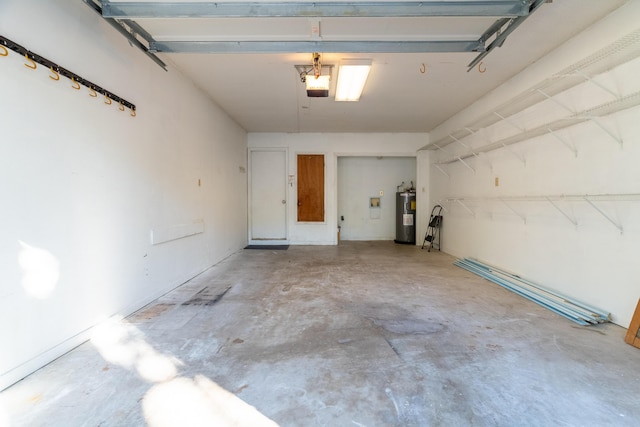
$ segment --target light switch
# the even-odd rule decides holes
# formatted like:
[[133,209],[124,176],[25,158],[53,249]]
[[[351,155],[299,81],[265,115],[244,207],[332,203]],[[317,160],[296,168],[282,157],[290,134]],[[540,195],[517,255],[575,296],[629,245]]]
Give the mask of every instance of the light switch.
[[379,193],[380,196],[384,196],[384,191],[382,190],[380,190]]

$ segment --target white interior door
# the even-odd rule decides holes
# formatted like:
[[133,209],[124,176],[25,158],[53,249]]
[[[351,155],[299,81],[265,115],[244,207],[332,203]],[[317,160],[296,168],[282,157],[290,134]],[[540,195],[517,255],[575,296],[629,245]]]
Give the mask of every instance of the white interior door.
[[286,150],[250,150],[251,175],[250,192],[251,219],[250,230],[250,240],[265,243],[265,241],[277,241],[281,243],[287,239],[287,216],[286,195],[287,186],[286,166],[287,154]]

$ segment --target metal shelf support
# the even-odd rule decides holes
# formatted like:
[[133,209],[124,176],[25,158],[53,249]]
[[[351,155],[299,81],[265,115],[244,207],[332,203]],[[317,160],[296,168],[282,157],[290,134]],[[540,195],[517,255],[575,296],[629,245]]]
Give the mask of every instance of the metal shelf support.
[[[476,159],[481,160],[480,156],[468,145],[464,143],[453,135],[448,135],[456,142],[458,143],[470,151],[470,152]],[[487,163],[490,169],[493,170],[492,166],[487,160]],[[472,134],[474,133],[469,130]]]
[[463,164],[475,174],[476,171],[466,162],[459,156],[457,156],[457,160],[459,161]]
[[445,172],[438,164],[434,164],[435,168],[438,170],[448,178],[450,179],[450,175]]
[[617,99],[619,99],[621,95],[611,90],[602,84],[596,81],[590,76],[579,70],[576,70],[575,73],[579,75],[591,83],[600,88]]
[[555,208],[567,219],[577,228],[578,224],[577,221],[572,218],[559,207],[550,197],[546,197],[546,200]]
[[588,119],[594,123],[599,127],[619,144],[622,149],[623,143],[623,139],[618,136],[608,129],[595,117],[588,117]]
[[596,201],[605,202],[640,202],[640,193],[628,193],[624,194],[591,194],[569,195],[549,195],[527,196],[481,197],[463,197],[459,198],[453,197],[441,199],[439,203],[444,206],[443,203],[449,203],[456,202],[475,218],[475,213],[463,202],[468,201],[498,201],[502,203],[526,223],[526,216],[515,210],[508,202],[533,202],[548,203],[561,213],[567,220],[577,228],[578,226],[578,221],[570,216],[566,211],[559,206],[556,202],[560,201],[567,202],[586,202],[615,227],[622,235],[624,230],[621,224],[614,219],[595,204]]
[[504,148],[517,158],[517,159],[521,161],[526,168],[526,159],[522,156],[519,155],[514,151],[507,145],[504,143],[502,143],[502,147]]
[[[598,50],[569,66],[563,70],[541,81],[524,91],[477,119],[471,124],[457,129],[452,132],[460,137],[464,137],[463,132],[469,132],[470,128],[480,130],[496,123],[496,117],[503,120],[505,116],[510,116],[522,111],[527,108],[540,102],[537,89],[541,88],[548,94],[552,96],[570,89],[586,81],[590,82],[598,86],[611,95],[623,105],[625,98],[611,90],[601,83],[594,80],[594,76],[602,75],[619,66],[640,57],[640,28]],[[447,136],[427,145],[420,150],[434,148],[436,143],[446,145],[454,142]],[[574,115],[573,119],[579,119],[578,115]],[[629,105],[620,109],[630,108]],[[496,112],[503,112],[497,115]],[[502,24],[496,28],[501,28]]]
[[[509,124],[515,128],[521,133],[526,133],[526,129],[522,128],[516,124],[511,120],[508,118],[503,116],[497,112],[493,113],[502,120]],[[502,147],[506,149],[512,154],[519,160],[522,162],[525,167],[526,167],[526,160],[525,158],[520,156],[506,145],[507,144],[502,143]]]
[[475,218],[475,213],[460,199],[455,199],[455,201],[467,211],[471,216]]
[[524,224],[526,224],[526,217],[518,212],[512,207],[503,199],[501,197],[500,201],[510,210],[517,216],[521,218],[519,219],[522,219]]
[[524,133],[527,130],[517,125],[514,121],[509,118],[502,115],[497,112],[494,111],[494,115],[495,115],[503,121],[504,121],[509,124],[515,128],[519,131]]
[[[466,162],[459,156],[455,156],[455,158],[456,160],[461,162],[462,163],[468,168],[475,173],[475,170]],[[449,155],[449,153],[443,148],[436,144],[435,145],[438,149],[442,151],[446,154]]]
[[599,213],[618,229],[621,235],[622,233],[623,235],[623,229],[621,225],[620,225],[610,217],[602,210],[590,200],[588,196],[582,198]]
[[556,132],[553,130],[549,128],[547,128],[548,132],[565,145],[574,155],[577,159],[578,153],[577,147],[576,149],[575,146],[571,144],[563,138]]
[[546,93],[540,89],[535,90],[546,98],[567,111],[572,114],[576,114],[576,111],[567,106],[556,99],[550,95]]

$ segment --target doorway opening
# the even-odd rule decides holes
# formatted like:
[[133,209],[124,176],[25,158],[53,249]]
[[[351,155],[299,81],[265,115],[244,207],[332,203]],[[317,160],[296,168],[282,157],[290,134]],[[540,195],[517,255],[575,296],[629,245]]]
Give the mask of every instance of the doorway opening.
[[401,186],[407,189],[412,185],[416,184],[416,157],[345,156],[338,158],[338,221],[340,240],[394,240],[396,232],[396,194]]

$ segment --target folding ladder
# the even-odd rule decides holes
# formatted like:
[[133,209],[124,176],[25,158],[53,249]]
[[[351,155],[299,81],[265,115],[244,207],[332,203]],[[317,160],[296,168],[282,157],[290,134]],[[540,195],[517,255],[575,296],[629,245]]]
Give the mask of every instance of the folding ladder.
[[434,247],[440,251],[441,225],[442,227],[442,211],[443,209],[441,205],[435,205],[431,213],[427,230],[421,249],[424,249],[426,242],[429,242],[428,248],[428,252],[430,252],[431,248]]

